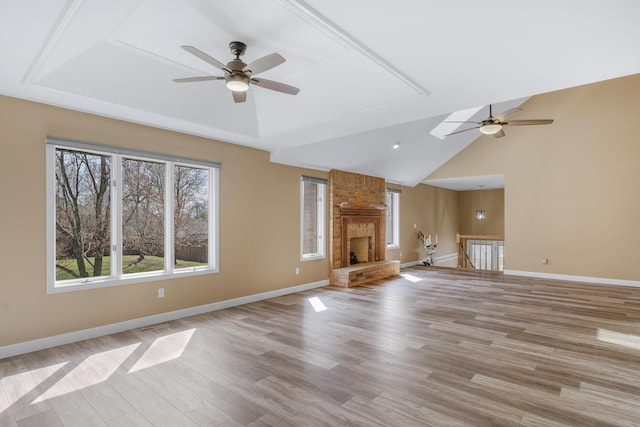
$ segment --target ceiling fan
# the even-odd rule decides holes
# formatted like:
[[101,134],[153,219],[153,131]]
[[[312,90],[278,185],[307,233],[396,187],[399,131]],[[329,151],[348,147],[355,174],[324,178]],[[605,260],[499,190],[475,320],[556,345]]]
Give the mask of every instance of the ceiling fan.
[[489,117],[486,119],[479,122],[469,121],[449,121],[443,123],[467,123],[476,124],[477,126],[453,132],[444,136],[448,136],[468,131],[474,129],[479,129],[482,134],[492,135],[497,138],[505,136],[503,128],[505,126],[545,125],[553,123],[553,119],[514,120],[509,120],[507,119],[523,109],[518,108],[514,108],[499,114],[493,117],[492,106],[490,103],[489,108]]
[[261,78],[253,78],[254,75],[271,69],[285,62],[285,58],[277,53],[273,53],[260,58],[248,64],[244,63],[240,58],[246,51],[247,47],[245,43],[238,41],[232,41],[229,45],[232,54],[235,55],[235,59],[229,61],[226,65],[198,49],[192,46],[180,46],[185,50],[204,61],[223,71],[225,76],[211,76],[193,77],[174,79],[173,81],[178,83],[195,82],[213,80],[225,80],[227,88],[232,91],[233,98],[236,103],[246,102],[246,93],[251,84],[275,91],[293,95],[296,95],[300,89],[287,84]]

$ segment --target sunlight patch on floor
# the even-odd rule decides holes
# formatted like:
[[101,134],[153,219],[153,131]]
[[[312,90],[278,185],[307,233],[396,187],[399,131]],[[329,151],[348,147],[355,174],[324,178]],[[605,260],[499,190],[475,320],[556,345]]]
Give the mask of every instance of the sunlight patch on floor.
[[191,329],[157,338],[129,371],[131,373],[179,358],[183,353],[186,347],[190,341],[196,329],[196,328]]
[[416,276],[412,275],[408,273],[401,273],[400,276],[407,280],[408,280],[413,283],[419,282],[423,280],[422,279]]
[[316,312],[321,312],[327,310],[326,306],[324,304],[320,299],[319,297],[310,297],[312,298],[308,298],[309,303],[310,303],[315,311]]
[[106,381],[122,364],[135,350],[141,343],[134,344],[95,354],[88,357],[50,388],[31,403],[36,403],[77,391]]
[[57,364],[24,372],[6,377],[0,379],[0,413],[3,412],[34,389],[52,375],[67,364],[69,362],[63,362]]
[[597,332],[597,336],[598,340],[609,343],[614,344],[621,345],[626,347],[640,350],[640,336],[622,333],[617,332],[609,330],[599,328]]

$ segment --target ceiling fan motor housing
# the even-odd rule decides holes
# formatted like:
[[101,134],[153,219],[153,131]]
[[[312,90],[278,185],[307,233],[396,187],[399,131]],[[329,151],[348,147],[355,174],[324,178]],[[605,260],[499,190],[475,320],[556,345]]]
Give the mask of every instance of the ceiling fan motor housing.
[[246,50],[247,47],[245,43],[238,41],[233,41],[229,43],[229,47],[232,54],[236,56],[236,59],[245,54]]
[[[233,91],[238,91],[243,92],[248,90],[249,86],[250,77],[247,73],[242,70],[247,66],[242,60],[237,58],[232,60],[227,63],[227,67],[232,73],[225,73],[226,84],[229,89]],[[233,43],[240,43],[242,42],[231,42]]]
[[243,68],[247,66],[246,65],[242,60],[238,59],[230,60],[227,64],[227,68],[233,72],[235,72],[242,73]]

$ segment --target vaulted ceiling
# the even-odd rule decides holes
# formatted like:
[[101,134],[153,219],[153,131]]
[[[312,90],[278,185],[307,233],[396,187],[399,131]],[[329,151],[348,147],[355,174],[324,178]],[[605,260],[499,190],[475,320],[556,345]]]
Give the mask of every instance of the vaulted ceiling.
[[[538,94],[640,72],[640,3],[636,0],[525,0],[516,2],[463,0],[442,1],[302,0],[3,0],[0,18],[0,93],[7,95],[267,150],[274,162],[322,170],[334,168],[381,177],[393,182],[414,186],[480,135],[475,130],[440,140],[429,132],[452,112],[475,108],[474,121],[487,117],[486,109],[476,110],[492,102],[496,111],[507,110]],[[249,45],[243,60],[248,62],[277,51],[287,62],[261,74],[264,78],[284,82],[302,89],[294,96],[252,86],[244,103],[235,103],[223,80],[178,84],[172,79],[195,76],[219,75],[223,72],[179,47],[188,44],[225,63],[233,58],[227,44],[236,39]],[[527,118],[525,110],[517,118]]]

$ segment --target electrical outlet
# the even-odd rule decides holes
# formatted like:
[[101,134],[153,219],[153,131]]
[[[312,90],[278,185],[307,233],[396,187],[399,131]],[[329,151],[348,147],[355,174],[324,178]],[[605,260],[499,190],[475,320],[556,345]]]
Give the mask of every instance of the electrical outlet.
[[295,272],[296,275],[299,275],[300,273],[300,268],[298,267],[296,267]]
[[164,298],[165,294],[164,293],[164,288],[158,288],[158,298]]
[[544,258],[541,260],[541,264],[545,265],[549,264],[549,262],[548,258]]

